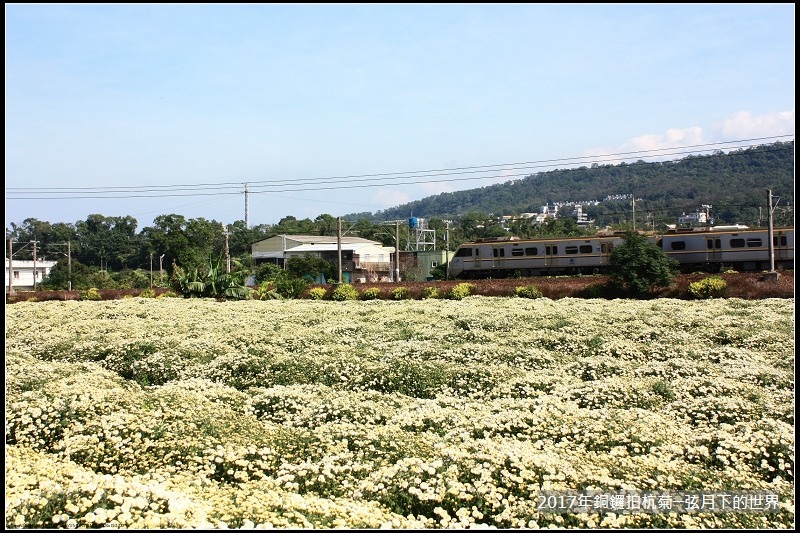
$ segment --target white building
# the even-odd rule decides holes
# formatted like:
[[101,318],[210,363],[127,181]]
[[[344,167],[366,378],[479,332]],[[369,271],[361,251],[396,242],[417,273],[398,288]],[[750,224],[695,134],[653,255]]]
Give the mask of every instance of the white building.
[[[381,243],[358,237],[341,237],[342,273],[342,282],[389,281],[392,277],[392,257],[394,253],[394,247],[384,247]],[[253,260],[257,264],[267,262],[271,262],[281,266],[285,266],[285,261],[293,257],[318,257],[329,261],[336,265],[338,264],[339,245],[336,236],[280,235],[251,244]]]
[[708,219],[706,213],[697,211],[699,212],[690,213],[688,214],[684,212],[678,218],[678,224],[705,224]]
[[[37,285],[45,278],[49,275],[50,271],[57,263],[57,261],[37,260],[34,267],[34,261],[30,260],[19,260],[15,259],[10,263],[13,270],[11,277],[11,285],[13,289],[22,291],[34,289],[34,277]],[[6,257],[5,266],[5,287],[7,293],[9,289],[9,259]]]

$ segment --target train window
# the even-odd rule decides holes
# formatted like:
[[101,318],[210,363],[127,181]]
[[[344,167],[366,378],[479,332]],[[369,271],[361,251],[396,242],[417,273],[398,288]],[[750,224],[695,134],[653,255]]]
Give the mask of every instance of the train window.
[[504,257],[504,248],[495,248],[494,247],[493,252],[494,257]]
[[721,247],[721,239],[707,239],[707,249],[720,249]]
[[686,242],[684,241],[673,241],[669,244],[671,245],[671,250],[685,250],[686,248]]
[[566,246],[565,249],[565,254],[570,254],[568,255],[577,254],[578,252],[578,247],[576,246]]
[[535,247],[530,247],[525,249],[525,255],[532,256],[538,255],[538,249]]
[[580,253],[584,254],[588,253],[592,253],[592,246],[590,245],[581,245],[579,249]]
[[773,238],[773,242],[775,246],[787,246],[787,239],[785,235],[780,235],[782,236],[774,236]]
[[741,238],[734,238],[736,239],[731,239],[730,244],[731,248],[741,248],[745,247],[745,240]]
[[515,248],[513,249],[512,250],[512,256],[523,256],[524,254],[524,250],[520,248]]
[[455,257],[471,257],[472,255],[472,248],[461,248],[456,252]]
[[759,238],[748,238],[747,241],[747,247],[761,247],[762,245],[762,240]]
[[545,254],[548,255],[557,255],[558,253],[557,246],[553,245],[547,245],[545,248]]

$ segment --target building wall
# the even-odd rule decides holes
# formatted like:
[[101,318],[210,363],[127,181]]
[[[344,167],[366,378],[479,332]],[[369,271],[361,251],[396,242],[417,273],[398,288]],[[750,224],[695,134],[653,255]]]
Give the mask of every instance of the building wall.
[[[32,290],[34,286],[34,262],[31,260],[14,260],[11,262],[13,271],[12,282],[12,287],[16,290]],[[49,275],[50,271],[57,263],[56,261],[49,261],[44,260],[40,261],[36,261],[36,284],[38,285],[45,278]],[[6,258],[5,267],[5,287],[7,292],[9,285],[9,260]]]
[[[335,237],[325,236],[276,236],[250,245],[256,265],[267,260],[282,265],[285,261],[293,257],[319,257],[335,264],[338,262],[339,247]],[[384,247],[379,242],[358,238],[342,238],[341,249],[343,282],[351,280],[359,282],[385,280],[391,273],[392,249]]]
[[284,250],[283,246],[284,242],[284,238],[281,236],[278,236],[257,242],[252,245],[252,251],[254,254],[258,252],[281,252]]
[[[444,250],[431,250],[421,251],[414,251],[400,252],[401,258],[401,278],[406,279],[415,278],[419,281],[424,281],[431,278],[431,270],[437,266],[446,262],[448,253]],[[449,252],[451,256],[455,252]]]

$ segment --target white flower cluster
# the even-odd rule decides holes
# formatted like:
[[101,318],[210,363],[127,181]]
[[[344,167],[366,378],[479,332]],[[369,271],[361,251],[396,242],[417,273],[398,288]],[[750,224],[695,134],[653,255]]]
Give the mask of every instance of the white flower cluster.
[[[610,301],[470,297],[463,300],[336,302],[311,300],[219,302],[213,300],[137,299],[89,302],[23,302],[6,307],[6,527],[241,528],[686,528],[789,528],[794,521],[794,300]],[[769,513],[543,513],[537,506],[540,493],[555,490],[704,490],[709,491],[766,490],[780,494],[781,510]]]

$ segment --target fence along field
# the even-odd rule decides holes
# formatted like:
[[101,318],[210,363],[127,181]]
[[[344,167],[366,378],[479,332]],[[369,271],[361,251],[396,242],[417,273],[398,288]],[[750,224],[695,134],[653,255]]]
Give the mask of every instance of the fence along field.
[[[225,301],[137,298],[109,301],[20,302],[6,307],[6,527],[85,527],[172,528],[202,527],[429,528],[468,527],[719,527],[788,528],[794,524],[794,299],[634,300],[529,299],[474,296],[461,300],[351,301]],[[544,512],[540,497],[551,491],[596,490],[611,494],[624,489],[643,491],[761,491],[778,496],[778,508],[768,512]]]

